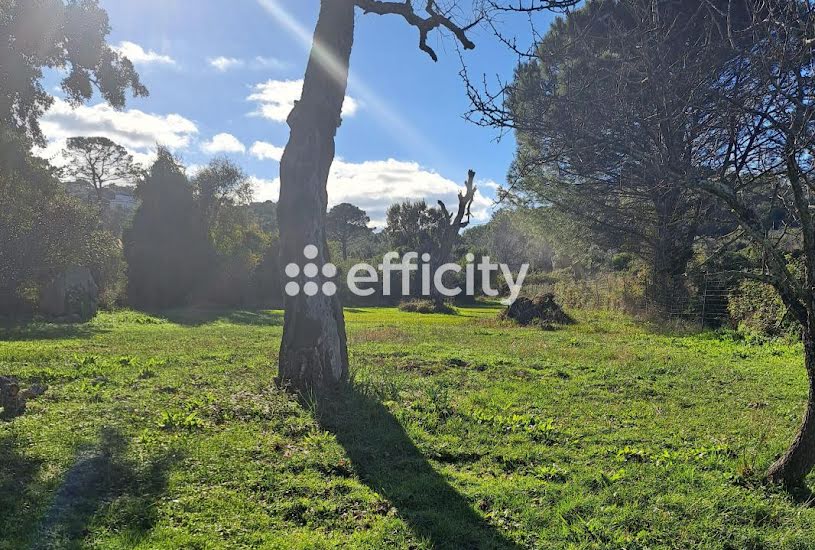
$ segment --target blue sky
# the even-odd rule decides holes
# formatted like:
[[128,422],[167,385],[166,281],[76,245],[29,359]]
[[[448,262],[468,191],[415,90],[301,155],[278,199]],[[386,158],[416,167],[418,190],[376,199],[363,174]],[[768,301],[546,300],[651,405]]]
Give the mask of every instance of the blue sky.
[[[121,142],[146,161],[156,140],[170,146],[188,165],[201,165],[217,154],[227,154],[253,175],[258,199],[276,199],[279,151],[287,141],[288,128],[283,121],[287,98],[295,97],[305,68],[318,8],[318,0],[100,0],[110,17],[112,32],[108,41],[132,57],[152,95],[130,100],[125,113],[114,113],[95,100],[75,113],[59,102],[43,121],[43,128],[52,143],[47,154],[52,156],[67,135],[103,134]],[[417,32],[398,17],[358,14],[346,113],[337,137],[337,161],[328,187],[331,203],[347,201],[361,205],[380,224],[387,204],[401,199],[453,200],[456,185],[464,180],[468,168],[477,170],[481,193],[476,205],[480,221],[485,221],[496,184],[502,183],[513,154],[514,140],[510,135],[498,144],[495,131],[477,127],[461,118],[469,105],[459,74],[460,64],[453,39],[435,33],[430,42],[440,56],[437,64],[417,48]],[[497,42],[486,29],[476,29],[470,34],[478,47],[464,55],[472,74],[509,77],[517,59]],[[516,31],[523,40],[531,33],[521,24]]]

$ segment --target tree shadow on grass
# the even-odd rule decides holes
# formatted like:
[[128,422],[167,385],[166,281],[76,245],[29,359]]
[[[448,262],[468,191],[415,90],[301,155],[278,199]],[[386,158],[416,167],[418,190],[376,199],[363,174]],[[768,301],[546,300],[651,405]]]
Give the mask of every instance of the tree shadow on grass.
[[418,537],[428,540],[437,548],[476,549],[500,548],[511,549],[520,548],[477,513],[468,501],[451,486],[432,466],[413,443],[401,425],[381,403],[351,388],[339,396],[320,402],[318,409],[321,426],[334,434],[347,453],[361,480],[373,490],[387,498]]
[[0,548],[7,549],[18,548],[14,541],[14,535],[25,536],[30,532],[32,521],[32,510],[36,510],[36,501],[41,492],[41,488],[37,481],[42,465],[41,459],[28,456],[21,451],[27,444],[16,434],[11,433],[0,439]]
[[216,308],[184,308],[151,313],[155,316],[166,319],[171,322],[179,325],[196,327],[217,322],[225,322],[231,324],[253,326],[283,326],[283,311],[265,310],[252,311],[246,310],[228,310]]
[[50,323],[39,321],[30,321],[25,323],[5,322],[0,322],[0,342],[47,340],[72,339],[83,339],[108,331],[95,325],[86,323],[65,323]]
[[104,529],[122,534],[130,543],[144,538],[154,526],[157,519],[155,503],[166,490],[169,472],[175,462],[179,459],[178,455],[167,454],[155,457],[144,465],[138,465],[126,457],[127,441],[115,430],[104,428],[98,446],[83,450],[79,453],[74,464],[65,474],[47,509],[34,529],[30,540],[32,549],[80,548],[88,534],[95,517],[104,515]]

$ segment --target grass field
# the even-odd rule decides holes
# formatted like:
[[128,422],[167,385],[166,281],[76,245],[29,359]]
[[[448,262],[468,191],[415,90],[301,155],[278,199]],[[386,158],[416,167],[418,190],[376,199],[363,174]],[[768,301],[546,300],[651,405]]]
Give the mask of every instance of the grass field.
[[814,548],[815,512],[803,500],[762,485],[761,472],[791,439],[805,399],[806,383],[798,347],[778,343],[752,345],[726,334],[676,335],[654,332],[619,315],[577,312],[578,324],[555,332],[511,327],[495,322],[495,307],[461,309],[459,316],[417,315],[389,309],[347,310],[354,388],[341,400],[326,404],[302,404],[273,388],[282,316],[277,312],[176,312],[159,317],[131,312],[102,314],[90,324],[73,326],[37,325],[0,331],[0,374],[50,385],[24,416],[0,424],[0,548],[348,548]]

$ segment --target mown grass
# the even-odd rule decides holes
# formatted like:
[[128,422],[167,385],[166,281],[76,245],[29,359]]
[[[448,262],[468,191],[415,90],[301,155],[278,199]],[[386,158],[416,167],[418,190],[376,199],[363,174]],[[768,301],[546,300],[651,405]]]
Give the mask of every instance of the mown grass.
[[417,315],[390,309],[348,309],[347,314],[354,388],[332,403],[300,403],[272,387],[282,323],[279,312],[178,311],[156,316],[132,312],[103,314],[89,324],[76,326],[32,325],[0,331],[0,374],[50,385],[23,417],[0,424],[0,548],[384,548],[815,548],[815,512],[803,499],[763,485],[760,474],[789,441],[797,425],[807,387],[798,347],[777,343],[754,345],[720,334],[684,335],[657,333],[615,314],[577,313],[578,324],[555,331],[514,327],[495,322],[496,307],[461,308],[458,315]]

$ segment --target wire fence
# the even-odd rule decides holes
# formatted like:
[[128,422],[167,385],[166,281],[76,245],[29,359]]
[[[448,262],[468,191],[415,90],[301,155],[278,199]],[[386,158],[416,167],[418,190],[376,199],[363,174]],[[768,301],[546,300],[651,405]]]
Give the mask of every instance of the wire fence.
[[655,315],[692,322],[698,322],[701,328],[719,326],[729,321],[729,297],[733,282],[727,274],[709,272],[682,276],[676,281],[668,295],[658,291],[656,285],[649,278],[618,274],[607,274],[577,281],[560,281],[542,284],[525,285],[523,294],[530,297],[540,294],[554,293],[562,304],[567,307],[621,311],[648,316]]

